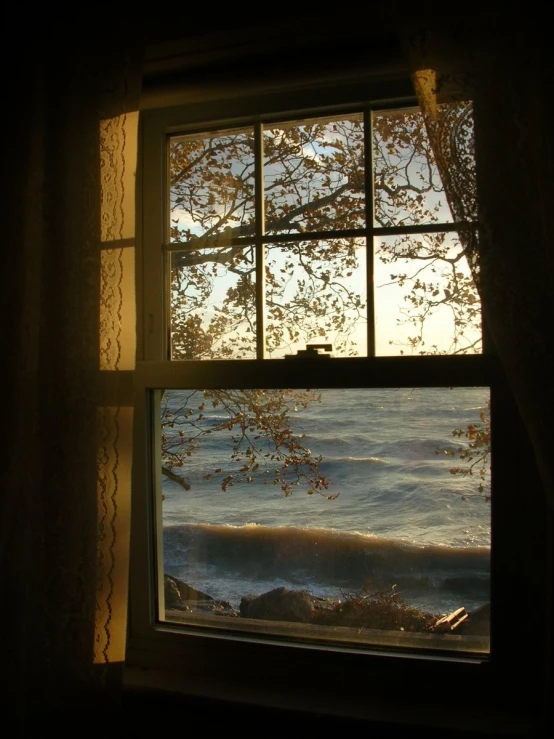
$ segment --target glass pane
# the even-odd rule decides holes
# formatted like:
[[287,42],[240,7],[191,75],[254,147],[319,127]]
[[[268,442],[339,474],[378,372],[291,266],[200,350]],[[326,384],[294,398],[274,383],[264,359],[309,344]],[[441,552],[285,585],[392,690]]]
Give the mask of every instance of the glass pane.
[[490,438],[488,388],[419,388],[413,389],[257,390],[166,390],[161,402],[163,540],[159,548],[165,575],[165,608],[160,613],[161,620],[252,632],[283,634],[295,639],[488,652],[490,579]]
[[256,342],[255,253],[253,247],[230,247],[171,252],[170,310],[171,314],[171,358],[177,360],[204,359],[226,359],[254,358],[256,354]]
[[452,218],[441,179],[438,172],[421,113],[416,108],[373,113],[374,202],[374,225],[382,227],[416,225],[438,222],[443,223],[451,222]]
[[482,352],[481,315],[481,304],[463,249],[457,237],[452,232],[384,237],[376,240],[374,273],[375,295],[376,351],[377,356],[407,354],[462,354]]
[[266,290],[266,351],[269,358],[279,358],[305,348],[307,343],[329,343],[333,345],[333,356],[367,356],[366,277],[366,250],[362,239],[336,239],[323,241],[309,241],[267,246],[265,258]]
[[264,130],[264,181],[266,212],[265,230],[267,234],[341,229],[365,226],[365,199],[363,117],[359,114],[345,117],[318,119],[271,125]]
[[254,141],[253,128],[194,136],[177,136],[170,139],[168,157],[169,179],[169,232],[171,241],[187,242],[194,237],[215,237],[219,235],[228,238],[255,234],[254,179]]

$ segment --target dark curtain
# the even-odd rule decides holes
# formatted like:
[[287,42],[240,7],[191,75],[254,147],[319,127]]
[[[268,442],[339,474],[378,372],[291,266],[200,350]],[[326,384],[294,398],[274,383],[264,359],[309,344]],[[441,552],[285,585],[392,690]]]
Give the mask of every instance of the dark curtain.
[[[0,512],[0,550],[3,652],[1,701],[16,718],[8,730],[14,735],[25,734],[47,708],[69,718],[80,705],[96,707],[117,697],[121,684],[122,658],[117,665],[106,649],[99,650],[98,592],[104,588],[98,545],[103,503],[100,489],[102,436],[100,409],[105,403],[100,365],[101,202],[100,145],[100,120],[137,108],[142,51],[137,38],[120,26],[110,24],[108,31],[82,7],[78,23],[65,16],[63,23],[39,10],[29,24],[15,13],[10,20],[16,46],[4,45],[5,100],[4,177],[7,188],[1,295],[3,302],[2,359],[8,378],[4,396],[5,421]],[[125,643],[125,625],[113,620],[102,623],[102,639]],[[126,561],[125,545],[112,553]],[[118,595],[111,589],[108,611]],[[108,525],[129,527],[114,518]],[[20,46],[21,55],[11,51]]]
[[[460,235],[481,299],[485,325],[508,379],[534,449],[536,460],[550,505],[554,503],[554,389],[554,278],[553,217],[554,190],[552,181],[553,153],[548,97],[552,85],[545,32],[538,15],[515,4],[499,11],[494,5],[482,12],[458,16],[412,12],[404,21],[403,40],[418,95],[454,219],[460,223]],[[467,126],[468,112],[472,109],[474,132]]]

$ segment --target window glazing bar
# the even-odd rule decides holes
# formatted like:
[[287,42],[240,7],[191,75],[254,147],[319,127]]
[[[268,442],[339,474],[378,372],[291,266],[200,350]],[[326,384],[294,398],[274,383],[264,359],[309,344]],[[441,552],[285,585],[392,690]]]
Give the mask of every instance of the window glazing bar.
[[374,201],[373,151],[372,146],[372,111],[364,110],[364,164],[365,198],[366,238],[366,305],[367,327],[367,357],[375,357],[375,306],[374,283],[374,231],[373,227]]
[[223,237],[197,238],[192,241],[184,242],[175,241],[164,244],[165,251],[178,251],[193,250],[201,248],[225,248],[255,244],[259,242],[266,244],[285,243],[316,240],[328,240],[338,238],[372,238],[376,236],[421,234],[430,233],[446,233],[457,232],[461,224],[457,223],[430,223],[418,225],[381,227],[372,227],[353,229],[338,229],[322,231],[295,233],[261,234],[251,237],[225,238]]
[[259,121],[255,126],[254,134],[255,178],[255,216],[256,236],[255,243],[256,265],[256,355],[258,359],[263,359],[265,355],[265,256],[264,239],[265,231],[264,208],[264,157],[263,134],[263,124]]

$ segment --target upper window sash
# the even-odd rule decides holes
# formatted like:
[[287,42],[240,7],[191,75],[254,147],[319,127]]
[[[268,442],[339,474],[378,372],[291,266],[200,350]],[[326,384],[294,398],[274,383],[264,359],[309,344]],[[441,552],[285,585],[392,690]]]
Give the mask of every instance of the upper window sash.
[[[145,257],[157,273],[149,302],[153,309],[145,313],[146,342],[160,347],[144,357],[180,359],[283,358],[312,343],[333,343],[335,357],[481,352],[480,304],[457,234],[458,224],[451,221],[428,143],[418,145],[428,158],[417,163],[414,151],[403,151],[411,140],[401,126],[424,141],[424,125],[417,109],[373,110],[369,107],[328,116],[253,123],[200,133],[156,131],[158,176],[149,169],[149,183],[156,179],[163,195],[164,211],[160,213],[160,196],[150,208],[156,227],[150,230],[150,248],[162,238],[161,257]],[[345,175],[347,156],[356,162]]]

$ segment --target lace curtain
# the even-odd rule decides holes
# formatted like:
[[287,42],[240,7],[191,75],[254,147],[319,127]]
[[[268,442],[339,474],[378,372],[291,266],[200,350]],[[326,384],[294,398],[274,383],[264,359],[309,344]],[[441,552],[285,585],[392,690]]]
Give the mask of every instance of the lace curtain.
[[17,717],[17,728],[24,732],[38,709],[68,717],[80,706],[95,706],[87,722],[118,697],[125,646],[129,541],[132,387],[135,347],[134,283],[134,188],[138,95],[140,87],[141,50],[105,38],[100,42],[83,39],[31,46],[9,84],[10,110],[5,165],[12,196],[5,240],[7,267],[2,272],[5,328],[3,356],[8,375],[6,459],[0,517],[0,541],[6,686],[2,695]]
[[[532,18],[508,11],[481,26],[472,19],[432,20],[417,12],[404,28],[404,41],[418,97],[454,220],[460,223],[459,233],[481,298],[485,323],[507,376],[534,449],[538,467],[550,504],[554,504],[554,435],[553,431],[554,401],[554,251],[552,241],[553,165],[551,128],[545,97],[548,64],[545,57],[546,43]],[[466,120],[472,102],[476,140]],[[478,230],[470,224],[477,214]],[[452,101],[441,107],[441,100]]]

